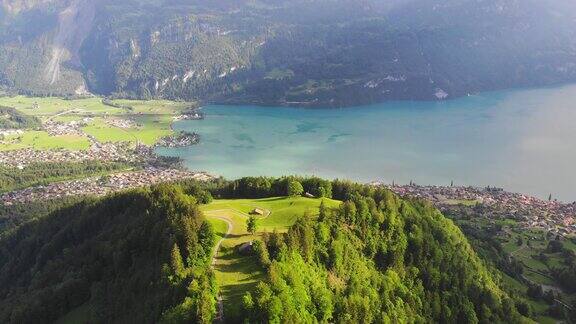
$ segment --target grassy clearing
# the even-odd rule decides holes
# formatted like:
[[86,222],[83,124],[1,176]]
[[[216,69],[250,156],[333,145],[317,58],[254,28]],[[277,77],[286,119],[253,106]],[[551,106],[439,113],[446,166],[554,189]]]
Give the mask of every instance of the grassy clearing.
[[[224,303],[224,313],[228,321],[240,318],[241,297],[248,291],[254,290],[258,282],[264,279],[264,273],[254,256],[244,256],[237,252],[236,246],[254,240],[266,232],[275,230],[284,231],[295,222],[297,218],[307,213],[314,216],[318,214],[318,209],[322,200],[320,199],[278,197],[279,198],[225,200],[216,200],[208,205],[202,206],[202,210],[214,227],[217,236],[223,237],[228,227],[226,220],[232,224],[232,230],[229,236],[223,240],[220,250],[215,260],[214,269]],[[264,215],[258,217],[258,231],[254,236],[246,231],[246,222],[250,212],[256,208],[264,209]],[[340,202],[330,199],[323,199],[327,207],[337,207]]]
[[[297,218],[307,213],[313,215],[317,215],[321,199],[313,199],[301,197],[294,198],[280,197],[276,198],[252,199],[220,200],[216,200],[211,204],[203,207],[203,211],[227,210],[234,211],[234,220],[237,221],[241,220],[245,222],[246,218],[249,217],[249,213],[256,208],[260,208],[270,215],[266,215],[257,221],[260,231],[284,230],[293,224]],[[324,199],[325,206],[332,208],[337,207],[340,202],[332,199]]]
[[0,106],[4,106],[13,107],[26,114],[42,117],[43,116],[51,116],[65,111],[74,110],[79,110],[73,114],[80,115],[101,115],[105,114],[112,115],[135,114],[164,114],[171,115],[181,111],[190,105],[190,103],[167,101],[169,100],[152,100],[148,101],[136,100],[113,100],[110,102],[123,106],[128,106],[134,108],[130,111],[125,109],[103,104],[102,98],[96,97],[81,99],[67,100],[62,98],[52,97],[37,97],[15,96],[13,97],[0,97]]

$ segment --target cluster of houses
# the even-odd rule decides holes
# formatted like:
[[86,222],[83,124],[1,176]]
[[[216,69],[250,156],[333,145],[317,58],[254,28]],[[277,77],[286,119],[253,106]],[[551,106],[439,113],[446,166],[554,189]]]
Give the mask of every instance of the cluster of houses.
[[111,126],[120,128],[125,129],[137,128],[139,126],[134,120],[130,119],[110,118],[106,118],[106,123]]
[[210,181],[215,177],[203,172],[192,172],[168,168],[155,168],[151,167],[140,171],[126,172],[114,174],[104,177],[93,177],[84,179],[59,182],[47,185],[28,188],[4,194],[0,196],[0,202],[6,205],[10,205],[18,203],[25,203],[38,200],[49,200],[72,196],[81,196],[85,195],[100,196],[110,193],[126,189],[150,186],[151,185],[166,182],[171,182],[186,179],[195,179],[199,181]]
[[185,112],[179,115],[174,116],[173,119],[174,121],[187,120],[200,120],[204,119],[204,114],[198,108],[195,108],[187,110]]
[[456,204],[467,203],[471,205],[479,204],[490,209],[490,217],[512,218],[518,221],[526,228],[539,229],[562,235],[576,235],[576,202],[570,203],[565,203],[552,199],[544,200],[534,197],[517,193],[511,193],[498,188],[488,188],[443,186],[394,185],[387,187],[399,195],[421,198],[430,201],[440,209],[444,209]]
[[199,143],[200,138],[198,134],[194,133],[182,132],[181,133],[161,138],[154,146],[161,147],[168,147],[170,148],[191,146]]
[[4,151],[0,151],[0,164],[12,167],[23,168],[29,164],[42,162],[47,163],[79,162],[88,161],[116,162],[137,163],[147,161],[155,156],[153,150],[149,147],[140,145],[134,148],[127,144],[123,143],[100,143],[92,141],[91,149],[84,151],[79,151],[62,149],[54,150],[43,150],[25,149]]
[[52,120],[44,122],[43,125],[44,130],[51,136],[73,135],[84,136],[85,134],[81,129],[81,127],[86,126],[91,120],[91,118],[84,118],[83,120],[77,121],[64,122],[52,121]]

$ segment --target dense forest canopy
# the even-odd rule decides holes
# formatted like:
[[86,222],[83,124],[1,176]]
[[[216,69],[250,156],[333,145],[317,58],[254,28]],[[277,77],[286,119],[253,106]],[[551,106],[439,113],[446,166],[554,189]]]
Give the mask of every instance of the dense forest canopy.
[[209,263],[215,242],[214,231],[198,210],[198,203],[210,203],[213,198],[259,198],[293,194],[294,187],[299,192],[343,201],[339,207],[332,210],[321,205],[318,214],[301,214],[286,233],[270,232],[254,243],[255,261],[267,275],[254,291],[248,292],[237,302],[243,305],[245,321],[291,323],[298,322],[439,322],[470,323],[521,322],[525,319],[516,309],[517,300],[506,294],[472,249],[458,228],[431,206],[423,202],[400,199],[389,190],[342,181],[327,181],[319,178],[285,177],[281,178],[247,178],[234,181],[219,180],[206,184],[187,181],[117,194],[101,199],[87,199],[22,226],[0,241],[0,321],[26,323],[50,322],[75,311],[93,322],[211,322],[216,314],[218,286]]
[[191,318],[209,322],[215,313],[215,283],[207,264],[214,244],[214,233],[198,210],[195,198],[184,194],[176,187],[160,186],[150,190],[136,190],[111,196],[101,200],[88,200],[55,212],[47,217],[24,226],[0,243],[0,323],[51,323],[74,309],[82,309],[86,320],[104,323],[150,323],[163,319],[169,322],[188,322]]
[[0,18],[0,84],[7,90],[39,95],[84,93],[88,90],[97,94],[147,98],[197,99],[212,102],[329,106],[353,105],[393,99],[444,99],[481,91],[524,86],[539,86],[576,80],[576,56],[574,52],[576,5],[569,0],[505,0],[394,0],[318,0],[310,1],[264,0],[260,1],[190,0],[108,0],[38,1],[10,0],[2,2]]

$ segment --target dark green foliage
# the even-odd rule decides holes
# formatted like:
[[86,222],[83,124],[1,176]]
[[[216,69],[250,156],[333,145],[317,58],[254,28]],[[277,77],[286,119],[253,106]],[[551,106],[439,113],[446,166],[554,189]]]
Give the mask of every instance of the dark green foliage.
[[291,180],[289,181],[288,182],[287,191],[287,195],[291,197],[296,197],[300,196],[304,193],[304,189],[301,183],[295,180]]
[[265,237],[271,263],[266,282],[260,283],[255,294],[245,296],[244,304],[253,321],[287,322],[343,322],[363,323],[378,322],[511,323],[521,322],[522,318],[516,309],[515,302],[500,289],[457,227],[431,206],[421,202],[401,200],[387,190],[337,181],[332,183],[335,197],[348,197],[339,209],[326,213],[320,223],[309,217],[301,217],[286,234],[272,234]]
[[554,253],[561,252],[564,248],[564,247],[561,241],[557,240],[551,240],[553,241],[549,241],[548,248],[547,246],[546,252],[550,253]]
[[305,192],[309,193],[318,198],[332,198],[332,183],[328,180],[322,179],[315,177],[311,178],[304,178],[300,180],[302,183]]
[[[327,198],[332,198],[332,181],[322,179],[315,177],[303,177],[291,176],[289,177],[274,178],[268,177],[247,177],[236,180],[230,182],[222,183],[218,186],[211,189],[214,195],[221,198],[262,198],[280,196],[293,196],[292,194],[297,192],[296,196],[305,193],[309,193],[318,198],[324,197]],[[291,186],[297,191],[290,192]],[[302,191],[299,190],[302,186]],[[296,185],[297,182],[300,186]]]
[[558,283],[568,292],[572,293],[576,292],[576,263],[572,263],[572,264],[562,268],[556,268],[552,269],[552,273]]
[[39,219],[59,209],[74,204],[86,198],[83,197],[63,197],[57,200],[39,201],[13,204],[13,205],[0,204],[0,239],[5,235],[23,224],[35,219]]
[[257,230],[257,222],[255,217],[253,216],[251,216],[247,219],[246,224],[246,230],[253,235],[254,235]]
[[35,129],[41,127],[41,122],[37,117],[31,116],[26,115],[20,112],[13,108],[0,106],[0,129]]
[[54,182],[73,178],[77,178],[105,174],[112,171],[125,169],[131,166],[129,164],[112,162],[110,163],[105,163],[97,161],[87,161],[78,163],[69,162],[49,163],[39,162],[28,165],[23,169],[12,167],[0,166],[0,192],[5,192],[40,185],[45,185]]
[[97,200],[89,200],[58,211],[38,221],[25,225],[9,236],[0,241],[0,323],[50,323],[83,304],[89,308],[85,322],[118,323],[182,322],[186,321],[211,322],[215,311],[215,281],[208,265],[215,238],[211,227],[201,216],[194,198],[186,195],[176,186],[161,186],[151,189],[134,190]]
[[247,178],[229,182],[220,180],[206,184],[188,181],[118,194],[99,200],[92,199],[67,207],[37,221],[26,224],[0,241],[0,322],[40,323],[53,321],[82,305],[88,309],[87,320],[94,322],[161,322],[166,323],[211,322],[216,314],[216,283],[208,264],[215,241],[213,228],[201,216],[196,204],[199,199],[208,200],[208,190],[216,196],[253,198],[287,194],[287,181],[298,181],[310,191],[323,189],[336,199],[344,201],[339,208],[331,210],[322,204],[318,215],[304,215],[285,233],[271,232],[252,242],[255,258],[267,273],[267,279],[237,302],[243,304],[245,319],[251,322],[296,323],[320,322],[347,323],[439,322],[446,323],[519,323],[533,311],[523,300],[511,298],[497,286],[496,282],[457,227],[426,202],[401,200],[389,190],[337,180],[332,182],[311,178]]
[[197,182],[193,181],[183,181],[178,183],[183,189],[184,193],[191,196],[195,197],[199,203],[204,204],[208,204],[212,202],[213,198],[211,193],[205,188],[207,184],[201,184]]
[[260,240],[254,240],[252,246],[254,253],[257,257],[260,264],[263,268],[267,268],[269,267],[271,263],[269,253],[267,248],[264,242]]

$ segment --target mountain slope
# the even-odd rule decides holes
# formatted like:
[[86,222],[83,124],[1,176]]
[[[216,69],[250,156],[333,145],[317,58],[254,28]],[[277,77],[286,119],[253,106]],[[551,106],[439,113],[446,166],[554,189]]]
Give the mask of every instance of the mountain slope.
[[182,0],[112,1],[59,0],[43,1],[4,0],[0,38],[0,80],[5,87],[31,93],[82,93],[86,87],[94,93],[147,98],[154,97],[193,99],[217,102],[327,106],[351,105],[391,99],[444,99],[479,91],[525,86],[539,86],[576,80],[576,6],[561,0],[538,1],[534,0],[443,0],[361,1],[339,0],[291,1],[280,0],[254,1],[186,1]]
[[517,312],[513,300],[498,287],[495,280],[474,252],[459,229],[431,206],[419,201],[401,200],[387,190],[337,181],[332,183],[333,197],[345,201],[338,209],[331,211],[325,207],[320,209],[319,217],[301,217],[286,234],[264,235],[265,248],[258,252],[260,262],[267,270],[267,279],[259,284],[256,290],[245,294],[243,301],[246,312],[252,322],[271,322],[292,323],[296,322],[377,323],[399,322],[404,323],[517,323],[525,321]]
[[[287,180],[301,182],[306,191],[344,201],[339,207],[331,210],[322,204],[316,214],[286,215],[287,209],[275,216],[296,219],[287,233],[255,233],[264,241],[255,240],[252,256],[247,256],[245,260],[266,273],[266,278],[256,286],[241,284],[246,290],[241,302],[240,318],[224,317],[230,321],[281,322],[384,322],[394,320],[410,322],[515,323],[525,320],[517,312],[513,300],[497,286],[495,279],[480,261],[460,231],[436,210],[422,202],[401,200],[388,190],[339,181],[292,177],[279,179],[250,178],[207,185],[214,196],[230,198],[271,197],[286,194]],[[209,264],[215,241],[213,230],[200,213],[192,193],[208,203],[210,197],[199,185],[166,185],[118,194],[98,200],[89,200],[61,210],[29,224],[0,240],[0,321],[4,323],[42,323],[71,318],[95,323],[211,322],[216,314],[217,283]]]
[[83,321],[109,323],[133,323],[156,322],[161,319],[179,318],[183,321],[189,316],[209,322],[215,310],[215,295],[213,279],[208,269],[208,262],[214,241],[214,235],[196,207],[194,198],[184,195],[177,188],[163,186],[150,190],[139,190],[116,195],[97,201],[88,201],[60,210],[41,220],[24,226],[12,235],[0,241],[0,323],[51,323],[71,312],[81,312]]

